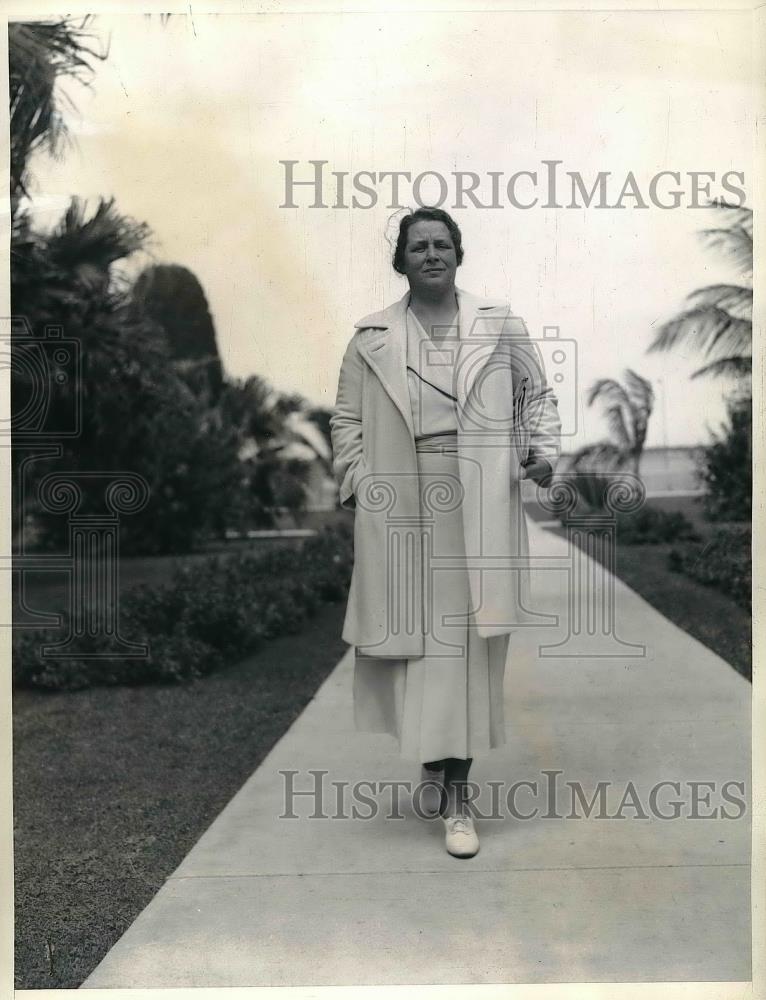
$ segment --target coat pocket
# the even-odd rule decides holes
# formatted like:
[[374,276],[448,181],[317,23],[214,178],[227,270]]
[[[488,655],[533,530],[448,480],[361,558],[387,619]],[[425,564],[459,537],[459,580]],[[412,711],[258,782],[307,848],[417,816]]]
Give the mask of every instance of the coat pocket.
[[519,381],[514,390],[513,401],[513,441],[520,465],[527,461],[530,449],[530,436],[527,406],[527,395],[529,380],[529,376],[524,376]]
[[352,474],[351,482],[354,498],[357,499],[360,479],[367,474],[368,470],[367,461],[364,451],[360,456]]

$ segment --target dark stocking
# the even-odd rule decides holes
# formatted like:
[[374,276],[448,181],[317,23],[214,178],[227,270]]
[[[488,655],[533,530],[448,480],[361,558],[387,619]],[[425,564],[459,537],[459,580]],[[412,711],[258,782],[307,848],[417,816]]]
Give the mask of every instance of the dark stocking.
[[468,775],[472,762],[472,758],[464,759],[451,757],[446,759],[444,782],[447,794],[444,814],[453,816],[464,814],[467,810],[466,800]]
[[438,761],[424,762],[424,766],[427,770],[434,771],[440,771],[444,769],[445,764],[445,760],[436,760]]

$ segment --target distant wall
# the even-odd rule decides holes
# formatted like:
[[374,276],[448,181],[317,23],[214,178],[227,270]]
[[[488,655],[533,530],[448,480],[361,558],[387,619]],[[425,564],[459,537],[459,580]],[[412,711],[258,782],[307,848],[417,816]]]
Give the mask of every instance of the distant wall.
[[680,446],[678,447],[654,447],[645,449],[641,458],[640,473],[648,494],[657,493],[697,493],[703,487],[695,475],[697,467],[696,457],[701,451],[700,446]]

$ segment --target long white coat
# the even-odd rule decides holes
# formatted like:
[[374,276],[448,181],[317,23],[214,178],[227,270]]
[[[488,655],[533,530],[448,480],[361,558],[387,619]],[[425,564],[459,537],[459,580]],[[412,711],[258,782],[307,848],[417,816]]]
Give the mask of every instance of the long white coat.
[[528,555],[527,527],[521,498],[520,464],[533,454],[555,465],[560,449],[560,422],[556,397],[547,382],[540,352],[521,318],[512,314],[507,303],[480,298],[456,288],[459,310],[459,336],[451,343],[454,350],[453,394],[457,397],[459,482],[446,482],[423,497],[419,484],[412,410],[406,371],[407,345],[406,318],[409,290],[398,302],[357,322],[340,369],[336,406],[331,421],[334,469],[342,506],[355,509],[354,565],[342,638],[369,655],[403,658],[423,656],[424,602],[430,569],[447,570],[450,564],[429,546],[429,520],[446,504],[462,502],[462,518],[473,615],[479,634],[484,637],[512,632],[529,607],[528,571],[520,567]]

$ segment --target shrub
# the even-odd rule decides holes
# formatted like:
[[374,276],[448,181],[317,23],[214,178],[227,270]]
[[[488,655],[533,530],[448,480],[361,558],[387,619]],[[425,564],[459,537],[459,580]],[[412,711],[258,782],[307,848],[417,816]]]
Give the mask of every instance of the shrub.
[[[648,506],[642,506],[638,511],[630,513],[617,513],[616,518],[617,538],[620,543],[637,545],[699,540],[699,536],[690,520],[681,511],[671,512]],[[590,512],[601,517],[606,512],[601,508],[588,507],[581,502],[573,513],[561,516],[561,522],[565,527],[573,516],[578,520]]]
[[574,470],[568,477],[573,484],[578,494],[578,508],[582,510],[582,505],[590,509],[603,510],[603,498],[611,481],[610,477],[606,474],[602,475],[593,471]]
[[729,595],[741,606],[747,610],[751,610],[752,562],[751,543],[751,534],[749,526],[720,528],[704,547],[692,546],[671,549],[668,558],[668,565],[673,571],[680,572],[702,583],[715,588]]
[[653,544],[670,542],[699,540],[699,536],[689,519],[680,511],[670,512],[651,507],[644,506],[634,513],[617,515],[617,535],[620,542],[627,544]]
[[284,547],[261,553],[239,553],[227,559],[212,557],[193,567],[180,564],[169,584],[157,587],[139,585],[122,596],[120,607],[120,632],[127,640],[149,646],[149,655],[141,658],[107,657],[108,643],[100,636],[82,638],[77,645],[92,658],[40,657],[40,646],[62,640],[67,629],[20,630],[14,644],[13,675],[16,686],[64,690],[102,685],[181,681],[201,677],[255,651],[263,640],[298,631],[322,603],[342,600],[348,589],[353,556],[352,532],[349,525],[341,524],[326,528],[296,549]]
[[720,435],[714,435],[713,443],[703,449],[700,468],[700,476],[706,487],[705,505],[706,513],[711,519],[733,521],[750,519],[752,503],[752,456],[751,452],[752,398],[748,396],[739,397],[733,396],[727,402],[727,422],[722,426]]

